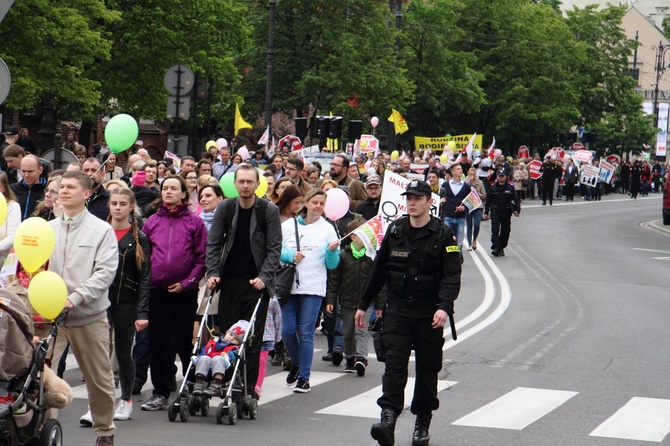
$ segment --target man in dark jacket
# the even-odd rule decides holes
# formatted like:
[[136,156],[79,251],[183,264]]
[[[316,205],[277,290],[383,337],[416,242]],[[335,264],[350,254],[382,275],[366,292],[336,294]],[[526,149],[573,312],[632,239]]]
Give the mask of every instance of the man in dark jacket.
[[382,178],[378,175],[370,175],[365,182],[365,189],[367,194],[367,198],[356,206],[354,210],[354,213],[362,215],[365,220],[368,220],[376,216],[379,212],[379,208],[382,190]]
[[456,241],[460,251],[461,261],[463,261],[462,250],[462,245],[465,231],[467,207],[462,202],[470,193],[471,189],[470,185],[464,182],[462,177],[463,171],[461,164],[455,163],[448,168],[452,178],[444,182],[442,188],[445,192],[445,201],[442,206],[443,213],[445,217],[444,223],[451,227],[456,237]]
[[507,182],[507,173],[503,168],[497,172],[497,181],[490,187],[487,197],[483,216],[483,220],[487,220],[490,213],[492,234],[491,239],[491,252],[494,257],[505,256],[504,249],[508,243],[511,226],[511,216],[513,215],[518,217],[520,212],[520,200],[513,186]]
[[555,180],[561,176],[563,169],[554,163],[550,155],[546,155],[545,160],[540,168],[542,175],[541,179],[542,183],[542,193],[543,205],[546,205],[547,197],[549,200],[549,204],[553,206],[553,200],[554,184]]
[[356,327],[366,327],[365,312],[382,287],[386,286],[387,304],[383,311],[382,343],[385,350],[385,370],[382,380],[382,395],[376,402],[382,409],[380,422],[372,426],[371,435],[382,446],[393,445],[396,419],[404,407],[404,391],[408,377],[408,367],[411,351],[415,350],[416,364],[416,377],[411,412],[417,416],[411,444],[426,446],[429,442],[429,428],[433,411],[438,409],[437,378],[442,366],[444,326],[449,316],[454,314],[454,302],[460,292],[461,272],[458,247],[452,230],[430,214],[431,187],[423,181],[413,180],[408,185],[405,193],[408,213],[389,226],[366,283],[355,316]]
[[109,194],[102,184],[104,173],[101,168],[101,163],[97,158],[91,157],[85,160],[83,164],[82,171],[88,175],[92,181],[92,194],[88,199],[86,205],[89,212],[104,221],[106,221],[109,214],[109,209],[108,205],[109,199]]
[[21,181],[10,186],[21,208],[21,221],[25,220],[33,214],[38,203],[44,199],[44,190],[46,186],[46,180],[40,177],[43,169],[38,157],[34,155],[27,155],[22,158],[20,166],[23,179]]
[[269,301],[274,294],[275,275],[279,261],[282,245],[282,233],[278,207],[255,196],[255,191],[260,184],[258,170],[249,164],[241,163],[235,172],[235,186],[239,194],[238,198],[224,200],[217,206],[212,226],[208,235],[206,263],[207,286],[211,289],[222,283],[218,312],[220,328],[225,329],[240,319],[250,320],[256,304],[260,300],[254,328],[254,335],[257,340],[247,351],[247,378],[249,392],[253,392],[258,375],[259,359]]

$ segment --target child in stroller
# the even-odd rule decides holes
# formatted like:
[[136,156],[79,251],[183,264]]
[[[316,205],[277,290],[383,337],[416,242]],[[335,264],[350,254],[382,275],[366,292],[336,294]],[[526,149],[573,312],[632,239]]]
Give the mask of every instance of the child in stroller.
[[[203,348],[197,360],[195,370],[196,381],[193,390],[193,395],[197,396],[204,395],[211,397],[217,396],[221,396],[221,387],[225,372],[237,358],[240,344],[242,343],[245,334],[249,328],[249,322],[244,320],[239,320],[226,332],[223,338],[215,339],[211,339]],[[212,374],[212,379],[208,387],[205,388],[206,380],[210,371]]]

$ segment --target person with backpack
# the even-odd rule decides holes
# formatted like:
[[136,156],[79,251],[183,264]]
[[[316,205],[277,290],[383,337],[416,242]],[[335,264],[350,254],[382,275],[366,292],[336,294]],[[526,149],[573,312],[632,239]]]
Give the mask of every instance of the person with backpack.
[[[274,294],[275,275],[279,262],[282,244],[282,235],[279,211],[275,205],[254,195],[260,184],[259,171],[250,164],[241,163],[235,171],[234,183],[239,197],[224,200],[217,206],[208,237],[206,261],[206,271],[207,285],[211,290],[220,285],[219,307],[218,305],[219,327],[228,327],[240,319],[250,321],[257,302],[262,299],[253,326],[253,337],[259,341],[252,343],[246,351],[247,367],[247,383],[256,383],[258,379],[259,361],[269,301]],[[252,389],[252,396],[258,399],[258,395]]]
[[410,408],[416,419],[411,445],[428,445],[432,414],[439,406],[437,383],[442,364],[445,324],[454,311],[454,302],[460,292],[461,276],[460,251],[452,229],[430,215],[432,189],[428,183],[417,180],[409,181],[405,193],[408,214],[390,224],[364,287],[355,317],[356,326],[363,329],[366,325],[366,311],[381,289],[386,285],[387,301],[382,313],[382,344],[385,351],[385,370],[382,380],[382,395],[376,402],[381,408],[381,421],[372,426],[371,435],[381,446],[391,446],[395,443],[394,434],[396,420],[404,407],[404,391],[408,377],[408,367],[411,351],[415,350],[416,372],[414,395]]

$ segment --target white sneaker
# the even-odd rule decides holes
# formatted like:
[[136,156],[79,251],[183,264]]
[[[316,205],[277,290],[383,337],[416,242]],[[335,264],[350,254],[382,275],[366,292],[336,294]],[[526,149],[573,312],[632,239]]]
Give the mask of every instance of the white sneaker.
[[129,419],[132,413],[133,409],[132,401],[127,401],[120,399],[117,404],[115,410],[113,420],[119,420],[124,421]]
[[79,421],[81,425],[89,427],[91,427],[93,423],[92,416],[90,409],[82,416],[81,417]]

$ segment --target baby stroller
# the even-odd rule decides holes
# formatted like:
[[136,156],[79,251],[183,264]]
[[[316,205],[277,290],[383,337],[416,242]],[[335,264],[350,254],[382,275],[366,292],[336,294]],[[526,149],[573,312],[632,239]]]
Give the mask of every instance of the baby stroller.
[[52,326],[48,336],[33,347],[33,324],[29,311],[21,298],[7,290],[0,288],[0,446],[16,446],[30,444],[40,446],[61,446],[63,443],[61,426],[57,419],[48,418],[44,397],[45,393],[43,377],[47,352],[57,333],[57,325],[67,313],[63,312]]
[[[182,422],[188,421],[190,415],[196,415],[199,411],[202,416],[207,416],[209,412],[209,403],[211,396],[207,395],[193,395],[194,384],[192,378],[195,372],[195,366],[198,359],[198,353],[206,343],[209,334],[205,327],[211,304],[212,296],[208,291],[207,302],[203,316],[203,322],[200,326],[195,342],[191,360],[177,397],[168,404],[168,417],[169,421],[175,421],[178,415]],[[224,380],[231,382],[225,390],[224,402],[219,405],[217,413],[217,420],[221,425],[224,411],[227,416],[230,424],[235,424],[238,414],[247,413],[251,419],[255,419],[258,408],[258,401],[247,395],[246,364],[242,366],[243,370],[240,370],[240,365],[244,362],[245,348],[251,329],[246,332],[239,349],[238,358],[235,362],[235,366],[227,369]],[[260,298],[255,307],[250,324],[252,328],[261,301]],[[233,409],[229,409],[229,402],[234,399]],[[235,393],[231,392],[235,386]]]

